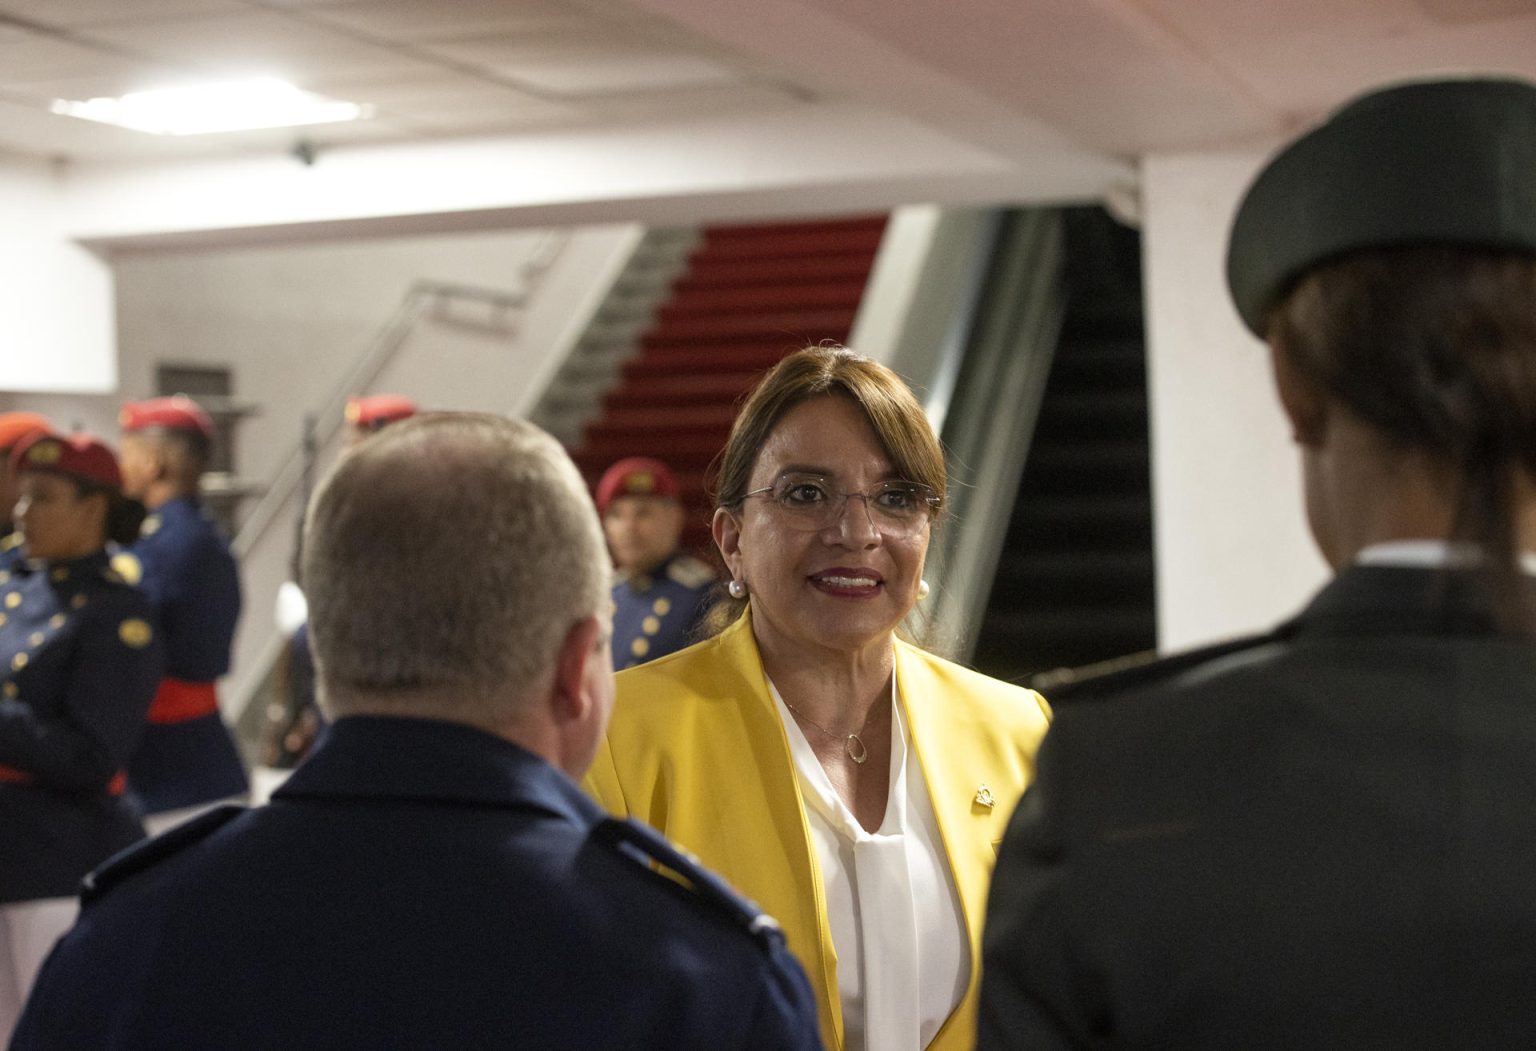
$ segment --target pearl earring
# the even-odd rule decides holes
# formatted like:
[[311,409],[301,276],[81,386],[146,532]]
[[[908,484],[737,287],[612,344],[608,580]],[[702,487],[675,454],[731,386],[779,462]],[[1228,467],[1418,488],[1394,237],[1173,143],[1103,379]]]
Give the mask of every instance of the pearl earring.
[[740,600],[746,598],[748,591],[745,582],[737,579],[733,579],[728,582],[727,589],[728,593],[733,599]]
[[918,597],[920,600],[927,597],[930,593],[931,587],[926,579],[921,579],[918,586]]

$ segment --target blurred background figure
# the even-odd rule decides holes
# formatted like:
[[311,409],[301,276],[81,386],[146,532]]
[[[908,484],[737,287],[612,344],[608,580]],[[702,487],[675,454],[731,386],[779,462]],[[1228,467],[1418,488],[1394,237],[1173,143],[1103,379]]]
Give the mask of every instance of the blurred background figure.
[[1529,1046],[1536,1019],[1530,984],[1536,969],[1536,811],[1528,798],[1536,750],[1536,308],[1536,84],[1501,79],[1399,85],[1359,99],[1271,160],[1249,189],[1230,232],[1227,274],[1232,297],[1247,327],[1268,342],[1276,387],[1302,461],[1307,513],[1315,543],[1337,575],[1300,615],[1273,633],[1061,688],[1038,772],[1003,841],[989,904],[981,1048],[1436,1048]]
[[11,454],[16,445],[24,438],[37,431],[49,431],[53,428],[45,417],[31,412],[0,413],[0,566],[15,557],[12,553],[20,546],[21,538],[15,534],[13,515],[19,492],[16,473],[11,465]]
[[599,524],[579,472],[554,440],[530,424],[490,415],[437,414],[402,423],[343,457],[312,500],[304,566],[325,701],[335,721],[314,753],[264,808],[221,808],[96,872],[79,922],[48,961],[16,1035],[13,1051],[168,1048],[589,1048],[813,1051],[818,1045],[810,990],[775,924],[645,828],[607,819],[574,783],[591,761],[611,709],[614,688],[607,647],[609,574]]
[[[263,782],[257,798],[264,798],[282,775],[273,771],[288,771],[300,763],[313,747],[325,721],[316,696],[316,676],[307,623],[307,604],[301,584],[290,580],[279,593],[279,625],[290,633],[282,673],[281,699],[269,708],[260,756],[261,769],[257,779]],[[344,453],[389,425],[414,416],[419,409],[413,400],[394,393],[349,397],[344,410]],[[302,523],[295,537],[295,577],[302,553]]]
[[66,438],[36,429],[14,446],[11,463],[19,485],[18,516],[25,556],[0,572],[0,1043],[9,1035],[31,981],[49,948],[74,918],[79,881],[97,864],[145,835],[137,815],[124,799],[124,766],[140,737],[146,712],[161,678],[163,653],[146,599],[110,567],[106,544],[134,539],[144,510],[123,497],[117,460],[105,445],[83,433]]
[[[242,606],[238,570],[227,543],[200,502],[200,480],[208,462],[214,433],[211,418],[192,400],[181,395],[125,404],[121,410],[123,486],[126,494],[143,502],[149,512],[138,539],[127,549],[138,564],[138,584],[152,603],[166,646],[166,674],[149,713],[144,737],[128,768],[130,788],[147,816],[150,830],[154,833],[217,801],[241,797],[249,790],[243,762],[219,708],[215,682],[229,671],[233,637]],[[130,577],[135,570],[130,562],[122,567]]]
[[613,658],[614,668],[624,668],[671,653],[691,643],[717,577],[711,566],[679,549],[685,514],[675,476],[660,460],[634,456],[616,462],[601,476],[594,495],[618,575],[613,590],[614,611]]

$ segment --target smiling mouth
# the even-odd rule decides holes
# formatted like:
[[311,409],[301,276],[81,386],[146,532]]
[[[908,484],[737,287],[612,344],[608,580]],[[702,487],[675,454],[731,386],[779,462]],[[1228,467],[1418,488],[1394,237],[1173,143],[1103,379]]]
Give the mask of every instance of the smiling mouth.
[[865,574],[841,573],[826,573],[811,576],[808,581],[819,590],[831,594],[844,597],[870,597],[879,593],[884,585],[878,577]]

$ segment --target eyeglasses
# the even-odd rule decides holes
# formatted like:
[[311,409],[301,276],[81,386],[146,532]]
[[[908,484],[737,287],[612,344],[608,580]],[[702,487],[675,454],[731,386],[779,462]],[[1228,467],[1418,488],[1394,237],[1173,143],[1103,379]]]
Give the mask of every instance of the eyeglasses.
[[927,485],[903,480],[883,482],[867,491],[844,492],[836,489],[826,477],[793,473],[782,476],[771,485],[744,494],[744,499],[756,496],[768,496],[783,513],[786,523],[797,530],[818,531],[834,527],[842,518],[849,498],[856,497],[863,499],[871,521],[885,535],[896,539],[914,535],[937,514],[941,501],[937,493]]

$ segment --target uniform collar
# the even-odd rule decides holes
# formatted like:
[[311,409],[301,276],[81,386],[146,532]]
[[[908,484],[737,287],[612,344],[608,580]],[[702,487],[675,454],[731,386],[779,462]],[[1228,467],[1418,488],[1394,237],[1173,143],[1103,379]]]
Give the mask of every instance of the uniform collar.
[[[1359,563],[1344,570],[1325,587],[1296,619],[1279,629],[1280,636],[1316,633],[1359,635],[1424,634],[1491,635],[1500,633],[1485,589],[1476,570]],[[1536,601],[1536,581],[1526,582]]]
[[109,567],[109,555],[105,549],[101,549],[93,553],[76,559],[47,562],[42,560],[29,558],[18,562],[15,570],[23,574],[47,571],[50,578],[56,581],[75,580],[99,576]]
[[677,549],[646,572],[634,573],[624,573],[619,579],[621,583],[627,584],[637,589],[643,589],[649,587],[651,583],[666,576],[669,566],[683,553]]
[[317,749],[274,795],[274,799],[334,798],[402,800],[540,809],[588,827],[602,818],[602,811],[564,774],[531,752],[486,732],[463,725],[428,719],[349,715],[330,725]]

